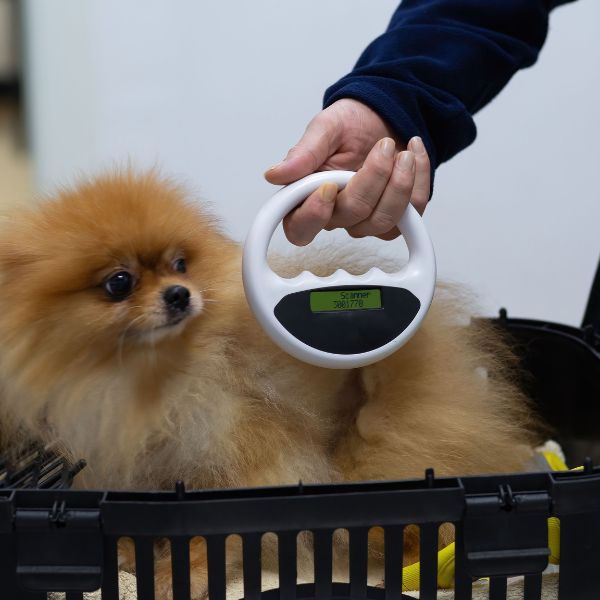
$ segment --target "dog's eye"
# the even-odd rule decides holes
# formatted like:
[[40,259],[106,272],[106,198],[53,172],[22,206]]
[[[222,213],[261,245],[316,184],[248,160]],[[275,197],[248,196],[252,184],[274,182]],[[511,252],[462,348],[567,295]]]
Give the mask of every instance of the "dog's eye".
[[104,282],[104,289],[111,300],[118,301],[124,300],[128,296],[129,296],[132,290],[134,281],[133,277],[128,271],[120,271],[113,275]]
[[176,260],[173,264],[173,266],[174,270],[180,273],[185,273],[186,271],[186,264],[185,259],[181,258]]

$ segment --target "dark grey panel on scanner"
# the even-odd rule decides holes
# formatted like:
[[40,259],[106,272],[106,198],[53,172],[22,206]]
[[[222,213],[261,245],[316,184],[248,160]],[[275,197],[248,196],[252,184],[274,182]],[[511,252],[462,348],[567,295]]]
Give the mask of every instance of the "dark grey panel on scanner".
[[420,308],[420,300],[407,289],[383,286],[366,286],[359,289],[381,289],[382,308],[378,309],[317,312],[312,312],[310,308],[310,293],[316,291],[351,290],[357,286],[342,286],[333,288],[322,288],[293,293],[282,298],[275,308],[274,313],[279,322],[295,337],[309,346],[325,352],[344,355],[365,353],[385,345],[403,332],[414,319]]

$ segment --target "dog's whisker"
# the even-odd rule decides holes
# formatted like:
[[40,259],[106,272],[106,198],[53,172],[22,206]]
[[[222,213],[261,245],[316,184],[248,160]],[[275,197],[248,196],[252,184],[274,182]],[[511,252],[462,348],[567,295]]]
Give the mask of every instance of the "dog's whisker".
[[140,321],[144,319],[146,315],[139,315],[131,320],[125,328],[119,337],[118,344],[118,350],[117,354],[119,366],[123,367],[123,360],[122,362],[123,354],[123,347],[126,335],[131,328]]

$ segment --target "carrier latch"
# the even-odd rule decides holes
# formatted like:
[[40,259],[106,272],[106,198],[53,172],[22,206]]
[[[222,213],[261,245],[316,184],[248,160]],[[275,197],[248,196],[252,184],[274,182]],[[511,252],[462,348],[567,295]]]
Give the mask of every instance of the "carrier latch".
[[474,494],[466,496],[466,510],[463,526],[463,537],[467,571],[472,577],[507,576],[540,573],[546,568],[549,556],[547,519],[550,514],[550,496],[545,492],[514,492],[509,484],[501,484],[496,494]]
[[103,554],[103,541],[100,525],[100,511],[96,509],[69,509],[65,500],[55,500],[52,509],[32,508],[20,508],[16,510],[15,525],[17,536],[17,576],[19,587],[31,590],[56,591],[94,591],[101,586]]

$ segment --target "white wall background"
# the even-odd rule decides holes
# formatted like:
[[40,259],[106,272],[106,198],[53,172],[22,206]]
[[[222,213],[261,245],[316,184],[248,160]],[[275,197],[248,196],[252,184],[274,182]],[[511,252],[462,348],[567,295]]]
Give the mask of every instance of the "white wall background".
[[[255,211],[274,190],[262,180],[262,171],[282,157],[320,107],[323,90],[349,70],[365,45],[385,28],[397,0],[327,0],[229,2],[182,0],[25,0],[30,128],[38,187],[45,191],[81,172],[93,172],[130,158],[138,165],[160,164],[164,171],[182,178],[211,201],[232,235],[241,240]],[[597,141],[600,132],[600,4],[597,0],[580,0],[553,13],[549,40],[536,67],[517,75],[506,90],[477,117],[478,142],[438,171],[435,196],[425,216],[438,253],[440,276],[466,283],[481,296],[482,313],[493,314],[499,306],[508,306],[510,314],[579,324],[600,250],[600,192],[597,187],[600,154]]]

